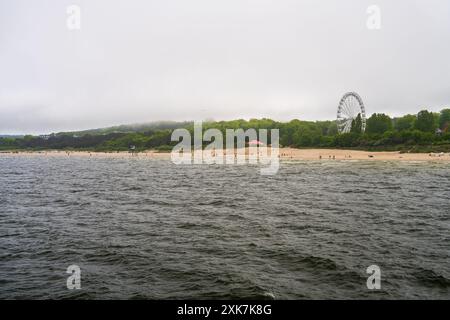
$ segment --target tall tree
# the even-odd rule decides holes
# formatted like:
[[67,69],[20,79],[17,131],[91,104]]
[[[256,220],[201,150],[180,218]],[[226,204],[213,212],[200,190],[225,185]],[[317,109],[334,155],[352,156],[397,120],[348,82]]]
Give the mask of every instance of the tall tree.
[[443,109],[442,111],[441,109],[439,120],[439,128],[443,130],[444,131],[448,131],[450,128],[450,109]]
[[350,132],[356,133],[360,134],[362,131],[362,118],[360,112],[357,117],[352,121],[351,130]]
[[417,116],[408,114],[402,117],[396,118],[394,120],[394,126],[397,131],[400,131],[409,130],[413,129],[416,118],[416,117]]
[[367,127],[366,131],[367,133],[376,134],[381,134],[387,131],[392,129],[392,121],[390,117],[385,114],[380,114],[374,113],[367,121]]
[[336,135],[338,132],[337,124],[336,121],[332,121],[328,127],[327,130],[327,135],[332,136]]
[[434,117],[433,113],[428,111],[429,110],[422,110],[417,114],[417,118],[415,124],[415,128],[423,132],[434,132],[436,128],[435,118]]

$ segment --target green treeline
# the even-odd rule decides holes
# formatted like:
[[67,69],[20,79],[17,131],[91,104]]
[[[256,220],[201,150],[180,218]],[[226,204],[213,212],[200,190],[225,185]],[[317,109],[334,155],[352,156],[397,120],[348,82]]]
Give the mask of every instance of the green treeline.
[[[415,115],[407,115],[400,117],[392,118],[385,114],[373,114],[367,119],[365,133],[361,132],[362,120],[359,115],[353,122],[349,133],[338,134],[336,121],[303,121],[295,119],[289,122],[279,122],[269,119],[260,119],[207,122],[203,122],[203,130],[211,128],[219,129],[225,135],[225,129],[280,129],[280,145],[285,147],[306,148],[348,148],[368,150],[395,150],[415,152],[433,152],[450,151],[450,109],[445,109],[438,113],[434,113],[424,110]],[[19,149],[40,150],[52,149],[106,151],[124,151],[133,146],[139,151],[147,149],[169,150],[178,142],[171,142],[172,131],[176,128],[185,128],[193,132],[193,122],[171,123],[166,124],[150,125],[141,125],[137,127],[124,126],[72,133],[68,132],[54,134],[47,136],[25,136],[21,138],[0,138],[0,150],[15,150]]]

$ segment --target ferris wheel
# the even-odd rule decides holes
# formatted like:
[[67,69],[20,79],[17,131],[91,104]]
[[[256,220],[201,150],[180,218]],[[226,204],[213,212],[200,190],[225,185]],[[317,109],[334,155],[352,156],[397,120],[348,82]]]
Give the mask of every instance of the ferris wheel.
[[345,133],[350,132],[353,122],[360,114],[361,118],[361,132],[364,132],[366,127],[366,119],[365,108],[363,102],[361,98],[357,93],[353,92],[349,92],[344,95],[340,101],[338,108],[337,115],[337,124],[339,133]]

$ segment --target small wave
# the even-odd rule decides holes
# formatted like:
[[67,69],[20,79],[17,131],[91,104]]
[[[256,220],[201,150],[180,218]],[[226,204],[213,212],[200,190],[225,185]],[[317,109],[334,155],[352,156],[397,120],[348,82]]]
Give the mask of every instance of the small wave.
[[270,299],[274,300],[276,299],[275,295],[271,292],[267,292],[263,293],[263,296],[266,297],[270,298]]
[[123,191],[139,191],[143,190],[143,188],[138,186],[132,186],[128,187],[122,190]]
[[216,206],[225,204],[225,201],[221,200],[214,200],[210,201],[198,203],[199,206],[203,206],[210,205]]
[[308,256],[300,260],[300,262],[309,265],[314,268],[317,268],[327,270],[336,270],[339,268],[337,264],[337,263],[330,259],[326,258],[319,257],[313,256]]
[[420,268],[419,271],[418,271],[413,274],[418,281],[427,286],[433,287],[450,288],[450,279],[447,278],[442,275],[438,274],[434,271],[433,270]]

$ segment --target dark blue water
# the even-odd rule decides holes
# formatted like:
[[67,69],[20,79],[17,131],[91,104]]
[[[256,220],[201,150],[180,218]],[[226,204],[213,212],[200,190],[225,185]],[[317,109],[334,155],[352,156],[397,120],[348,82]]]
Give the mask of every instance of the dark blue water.
[[[387,299],[450,299],[450,164],[370,162],[309,162],[283,163],[277,175],[261,176],[256,166],[176,166],[165,160],[130,158],[16,156],[0,154],[0,298],[58,299],[63,298],[98,299],[239,298],[298,299]],[[81,290],[68,290],[66,268],[73,263],[81,267]],[[368,290],[366,268],[374,264],[381,268],[381,290]]]

